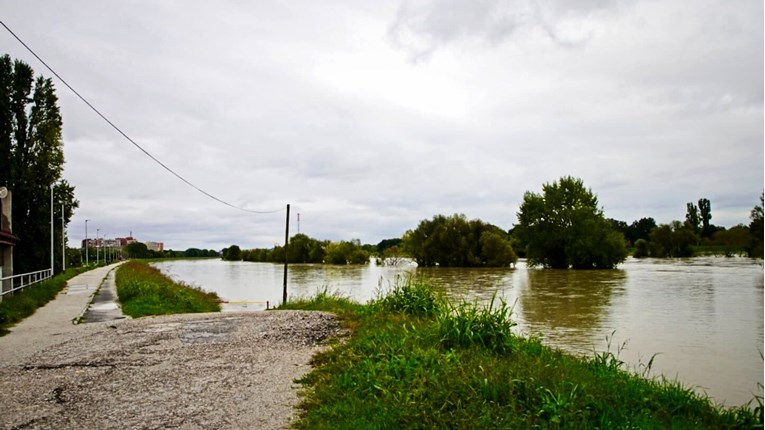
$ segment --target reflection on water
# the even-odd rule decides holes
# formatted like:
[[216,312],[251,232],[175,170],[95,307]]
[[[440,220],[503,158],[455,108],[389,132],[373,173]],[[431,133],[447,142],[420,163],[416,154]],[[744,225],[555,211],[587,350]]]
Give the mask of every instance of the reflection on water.
[[568,345],[567,349],[583,353],[592,353],[594,345],[592,341],[600,334],[604,321],[612,310],[611,304],[613,296],[618,296],[624,293],[627,277],[625,270],[613,270],[583,271],[531,269],[526,271],[527,280],[516,293],[520,304],[518,308],[519,316],[525,323],[526,329],[530,334],[539,335],[549,343],[556,345]]
[[[679,379],[727,405],[742,405],[763,391],[756,385],[763,382],[763,275],[761,263],[742,258],[708,258],[680,260],[629,259],[615,271],[580,271],[529,269],[521,261],[515,269],[473,269],[361,266],[291,265],[288,278],[289,297],[308,296],[324,288],[363,302],[374,298],[380,288],[387,288],[399,278],[409,276],[424,276],[454,300],[463,299],[487,303],[495,296],[514,306],[513,316],[521,333],[540,335],[547,344],[575,353],[588,354],[606,349],[606,337],[614,332],[612,346],[628,343],[620,358],[633,368],[658,353],[652,372]],[[171,276],[216,292],[223,298],[234,301],[279,303],[282,296],[283,266],[265,263],[225,262],[218,260],[184,260],[159,263],[159,267]],[[254,309],[265,309],[265,304],[247,304]]]

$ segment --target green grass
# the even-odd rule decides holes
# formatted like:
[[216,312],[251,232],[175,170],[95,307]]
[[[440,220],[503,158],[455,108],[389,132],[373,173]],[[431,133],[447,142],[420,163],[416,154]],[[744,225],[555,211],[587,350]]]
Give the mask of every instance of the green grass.
[[65,272],[64,272],[49,279],[25,288],[23,290],[12,295],[6,295],[0,303],[0,337],[10,332],[9,328],[31,315],[39,308],[43,306],[56,297],[57,294],[65,287],[68,280],[77,275],[92,269],[86,267],[68,268]]
[[220,311],[220,300],[215,292],[206,292],[198,288],[176,282],[164,275],[157,269],[145,263],[132,260],[121,265],[117,270],[115,279],[119,298],[122,308],[122,312],[132,317],[184,313],[215,312]]
[[425,282],[411,280],[366,305],[358,305],[346,299],[320,294],[315,301],[303,299],[294,304],[289,302],[279,309],[311,309],[336,312],[336,305],[352,331],[352,335],[314,358],[314,370],[298,382],[303,384],[301,417],[294,427],[308,429],[467,428],[573,428],[627,429],[702,428],[762,428],[762,407],[723,409],[679,383],[660,378],[649,379],[624,370],[617,354],[607,351],[590,358],[576,357],[542,345],[538,339],[519,337],[512,333],[511,310],[503,301],[486,308],[471,304],[453,305],[432,293]]

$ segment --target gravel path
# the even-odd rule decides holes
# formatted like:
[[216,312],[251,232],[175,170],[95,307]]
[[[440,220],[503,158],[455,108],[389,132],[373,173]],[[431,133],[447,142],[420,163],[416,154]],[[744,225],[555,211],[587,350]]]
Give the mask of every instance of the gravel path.
[[62,326],[26,339],[28,343],[42,346],[10,349],[14,345],[21,345],[17,332],[0,339],[0,428],[13,429],[40,428],[158,429],[163,428],[201,429],[278,429],[287,427],[295,416],[294,406],[298,401],[295,379],[310,371],[310,357],[323,349],[326,338],[342,332],[333,314],[293,311],[268,311],[264,312],[198,314],[155,317],[98,323]]

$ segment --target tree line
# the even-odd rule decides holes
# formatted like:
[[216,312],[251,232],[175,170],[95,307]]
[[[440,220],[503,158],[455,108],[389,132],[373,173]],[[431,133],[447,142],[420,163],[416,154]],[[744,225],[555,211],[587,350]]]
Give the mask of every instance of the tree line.
[[303,234],[293,235],[286,249],[279,245],[266,249],[241,250],[236,244],[223,250],[222,259],[282,263],[286,260],[291,263],[366,264],[374,256],[383,264],[395,264],[403,258],[411,259],[421,266],[462,267],[507,267],[515,263],[519,256],[526,257],[528,265],[550,268],[609,269],[624,261],[631,251],[634,257],[690,257],[699,250],[727,255],[742,254],[762,258],[762,211],[763,195],[751,213],[749,226],[740,225],[727,229],[712,224],[711,202],[705,198],[698,199],[698,204],[688,202],[686,220],[659,225],[649,216],[630,223],[605,217],[595,194],[579,179],[568,176],[542,186],[542,193],[526,192],[518,212],[518,222],[509,232],[480,220],[468,220],[463,214],[439,215],[421,221],[416,228],[406,231],[401,238],[385,239],[377,245],[362,245],[358,239],[336,242],[315,239]]

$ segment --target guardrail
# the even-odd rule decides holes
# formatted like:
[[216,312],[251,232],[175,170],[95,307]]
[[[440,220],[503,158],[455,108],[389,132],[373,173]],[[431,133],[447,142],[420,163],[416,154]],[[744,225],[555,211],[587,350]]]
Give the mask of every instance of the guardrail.
[[[0,297],[19,290],[52,277],[53,270],[51,268],[43,270],[16,275],[8,277],[0,278],[0,284],[2,287],[3,292],[0,292]],[[10,281],[11,288],[6,291],[6,282]]]

